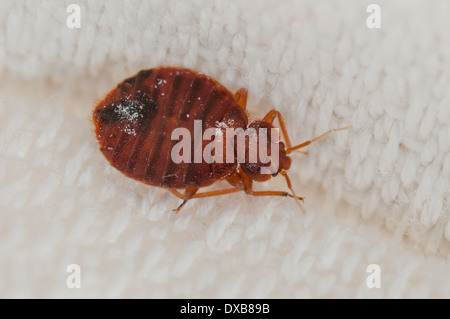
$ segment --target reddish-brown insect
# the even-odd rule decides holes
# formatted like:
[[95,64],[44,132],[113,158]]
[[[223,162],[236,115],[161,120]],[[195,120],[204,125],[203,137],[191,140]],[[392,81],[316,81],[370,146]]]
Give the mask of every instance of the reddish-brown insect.
[[[180,210],[189,199],[220,195],[241,191],[254,196],[288,196],[300,200],[304,199],[295,194],[286,171],[290,168],[291,160],[288,153],[301,148],[335,130],[331,130],[314,139],[295,146],[291,145],[281,114],[275,110],[270,111],[261,119],[249,124],[246,109],[247,89],[239,89],[235,95],[213,79],[188,69],[167,67],[160,67],[154,69],[142,70],[138,74],[123,81],[104,98],[95,108],[93,115],[96,135],[102,152],[111,165],[126,175],[144,183],[165,188],[183,200],[176,211]],[[194,128],[194,120],[201,120],[203,124],[202,130],[217,127],[217,123],[227,123],[227,127],[247,129],[252,128],[257,130],[274,128],[273,124],[274,118],[278,118],[284,142],[272,141],[269,133],[267,137],[267,144],[277,143],[279,163],[277,171],[272,174],[261,174],[260,168],[267,165],[260,162],[248,162],[249,142],[245,144],[246,162],[237,163],[236,155],[232,163],[208,163],[204,161],[197,163],[175,163],[171,157],[171,151],[177,141],[171,139],[171,134],[175,128],[185,128],[192,132]],[[277,191],[256,191],[252,189],[252,181],[265,181],[279,174],[284,177],[291,192]],[[198,193],[199,188],[211,185],[216,181],[226,179],[233,186],[226,189]],[[184,189],[184,194],[177,190]]]

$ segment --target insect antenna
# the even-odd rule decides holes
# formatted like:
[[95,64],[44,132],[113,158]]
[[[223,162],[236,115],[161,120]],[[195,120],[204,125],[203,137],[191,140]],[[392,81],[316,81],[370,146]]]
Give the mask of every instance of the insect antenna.
[[317,137],[313,139],[300,144],[286,149],[286,154],[288,154],[295,150],[297,150],[306,146],[312,143],[333,132],[350,129],[352,127],[350,126],[347,127],[335,129],[330,130]]

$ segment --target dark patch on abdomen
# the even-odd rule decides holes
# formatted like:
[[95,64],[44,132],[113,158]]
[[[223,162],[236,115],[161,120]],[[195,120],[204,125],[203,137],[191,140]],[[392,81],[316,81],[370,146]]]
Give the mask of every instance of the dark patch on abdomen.
[[98,123],[110,125],[116,123],[119,119],[116,112],[115,113],[114,107],[109,106],[105,107],[105,108],[96,110],[96,115],[97,119],[96,119]]

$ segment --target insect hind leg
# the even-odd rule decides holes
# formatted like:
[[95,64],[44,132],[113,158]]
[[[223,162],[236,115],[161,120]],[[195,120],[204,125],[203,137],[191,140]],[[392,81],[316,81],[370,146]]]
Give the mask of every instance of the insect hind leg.
[[178,190],[174,189],[169,189],[170,192],[181,199],[183,199],[183,202],[175,209],[172,210],[176,213],[178,213],[185,204],[195,195],[199,188],[192,188],[190,189],[186,189],[184,194],[180,193]]
[[243,189],[239,187],[232,187],[234,188],[229,188],[225,189],[210,191],[198,193],[197,192],[199,188],[191,189],[186,189],[185,193],[183,194],[178,191],[179,190],[173,189],[169,189],[170,192],[179,198],[183,200],[183,201],[177,208],[177,209],[172,210],[178,213],[181,209],[187,202],[188,201],[193,198],[200,198],[216,196],[224,195],[240,191],[244,190]]

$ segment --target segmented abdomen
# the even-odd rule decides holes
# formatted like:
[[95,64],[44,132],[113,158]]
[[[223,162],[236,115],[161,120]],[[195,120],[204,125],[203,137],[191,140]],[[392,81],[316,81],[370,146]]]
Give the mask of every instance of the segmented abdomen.
[[[171,149],[178,141],[171,141],[172,131],[176,128],[187,128],[191,134],[191,145],[194,137],[194,120],[201,120],[203,128],[215,127],[227,117],[230,128],[247,127],[247,118],[243,110],[238,106],[233,94],[220,84],[208,77],[187,69],[162,67],[157,69],[145,70],[119,84],[96,108],[93,116],[97,136],[103,153],[113,166],[130,177],[152,185],[170,188],[194,188],[209,185],[217,179],[226,177],[236,169],[236,163],[229,164],[187,163],[175,163],[171,157]],[[193,144],[191,148],[191,158],[193,162]]]

